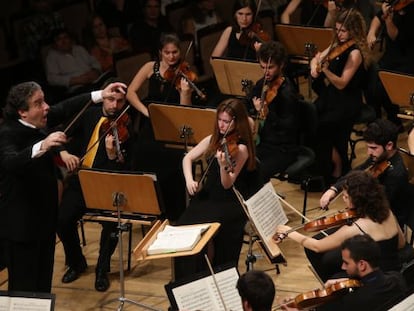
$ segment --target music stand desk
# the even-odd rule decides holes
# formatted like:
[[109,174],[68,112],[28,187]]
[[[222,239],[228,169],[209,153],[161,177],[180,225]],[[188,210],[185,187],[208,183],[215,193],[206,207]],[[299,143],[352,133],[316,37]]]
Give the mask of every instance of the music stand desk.
[[[158,220],[152,227],[142,240],[138,243],[133,252],[137,260],[138,261],[168,258],[184,256],[188,256],[197,254],[204,248],[207,243],[216,233],[220,227],[220,223],[215,222],[209,223],[210,227],[202,234],[201,238],[193,249],[188,251],[182,251],[165,253],[161,254],[147,255],[147,250],[152,243],[157,237],[157,234],[163,230],[168,223],[168,219],[161,222],[162,221]],[[187,227],[196,226],[198,225],[188,225],[180,227]]]
[[401,109],[408,108],[402,113],[397,116],[403,119],[414,120],[414,76],[385,70],[380,70],[378,74],[383,85],[392,103],[398,105]]
[[204,138],[212,133],[216,118],[216,110],[211,108],[191,107],[179,105],[173,105],[158,103],[151,103],[148,108],[151,122],[155,138],[157,141],[179,145],[195,145],[198,143]]
[[218,58],[216,57],[211,59],[211,64],[221,93],[228,95],[241,96],[246,96],[246,93],[243,87],[243,83],[247,83],[250,85],[254,85],[259,79],[263,77],[263,71],[258,62],[236,60],[223,58]]
[[285,47],[289,55],[307,57],[305,50],[305,47],[310,44],[314,45],[316,49],[323,50],[328,47],[331,43],[333,34],[331,28],[319,27],[314,27],[294,25],[286,24],[277,24],[275,27],[275,32],[278,39]]

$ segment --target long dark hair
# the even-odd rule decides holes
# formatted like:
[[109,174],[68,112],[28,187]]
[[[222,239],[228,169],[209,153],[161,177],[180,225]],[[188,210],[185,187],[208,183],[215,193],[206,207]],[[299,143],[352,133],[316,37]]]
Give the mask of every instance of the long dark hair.
[[248,149],[249,156],[247,164],[248,171],[253,171],[256,167],[256,159],[255,146],[253,141],[253,137],[250,125],[248,119],[248,115],[247,110],[245,106],[241,100],[232,98],[225,100],[217,107],[216,114],[216,121],[214,127],[214,129],[206,155],[210,156],[214,155],[217,149],[220,144],[222,137],[219,130],[218,123],[218,117],[220,113],[225,112],[229,114],[233,118],[234,126],[234,130],[229,135],[235,133],[239,138],[239,140],[245,143]]
[[240,28],[238,24],[237,25],[237,20],[235,16],[235,13],[239,10],[247,7],[251,9],[253,14],[253,20],[256,15],[257,11],[257,7],[256,2],[255,0],[236,0],[233,7],[233,28],[237,28],[235,29],[240,30],[239,28]]

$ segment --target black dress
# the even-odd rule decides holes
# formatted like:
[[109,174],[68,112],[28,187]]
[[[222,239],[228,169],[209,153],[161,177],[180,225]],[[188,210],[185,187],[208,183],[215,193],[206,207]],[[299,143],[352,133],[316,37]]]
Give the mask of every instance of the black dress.
[[[133,166],[136,170],[156,173],[160,189],[161,209],[164,209],[166,218],[173,221],[177,220],[184,210],[186,205],[185,184],[181,166],[181,163],[185,150],[165,147],[164,143],[155,140],[154,134],[150,119],[146,118],[141,118],[141,127],[135,153],[136,155]],[[170,82],[165,80],[161,75],[159,70],[160,62],[154,62],[154,74],[149,79],[149,91],[148,96],[143,103],[147,105],[158,102],[165,104],[179,104],[180,94]]]
[[[244,228],[246,221],[246,216],[241,205],[232,189],[224,189],[220,180],[220,169],[217,160],[214,159],[208,172],[206,181],[201,191],[192,198],[188,207],[178,221],[176,225],[183,225],[213,222],[219,222],[221,225],[218,232],[212,240],[214,247],[214,257],[212,265],[217,266],[229,263],[237,265],[243,241]],[[203,251],[195,256],[180,257],[175,260],[175,278],[179,279],[207,269]],[[260,177],[257,172],[249,172],[245,166],[241,171],[235,183],[235,187],[243,196],[246,199],[258,189],[262,185]]]
[[256,51],[252,48],[252,44],[246,45],[242,45],[239,40],[236,36],[236,31],[233,29],[230,35],[228,43],[228,49],[226,57],[228,58],[232,58],[246,60],[255,60],[257,59],[256,55]]
[[[354,75],[345,88],[341,90],[337,89],[331,82],[327,87],[323,82],[324,76],[323,74],[314,81],[313,86],[319,97],[315,101],[318,113],[319,124],[317,133],[318,143],[315,149],[317,161],[320,170],[323,176],[327,179],[328,183],[332,173],[331,162],[332,147],[335,147],[341,157],[342,163],[342,175],[346,174],[350,168],[348,157],[348,141],[354,123],[361,109],[363,102],[363,92],[364,80],[367,75],[362,62]],[[341,76],[347,61],[350,53],[358,47],[356,45],[352,45],[344,52],[332,60],[329,65],[329,70],[337,76]]]

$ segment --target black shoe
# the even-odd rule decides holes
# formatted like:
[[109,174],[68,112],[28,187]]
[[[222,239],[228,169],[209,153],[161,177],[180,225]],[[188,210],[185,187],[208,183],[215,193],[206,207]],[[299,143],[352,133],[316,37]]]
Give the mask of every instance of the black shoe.
[[62,278],[62,282],[65,283],[70,283],[74,281],[79,278],[79,277],[87,268],[87,264],[85,259],[80,266],[75,268],[76,267],[69,267],[69,268],[63,276]]
[[110,284],[107,272],[102,271],[98,271],[96,272],[95,289],[98,291],[102,292],[107,291],[110,285]]

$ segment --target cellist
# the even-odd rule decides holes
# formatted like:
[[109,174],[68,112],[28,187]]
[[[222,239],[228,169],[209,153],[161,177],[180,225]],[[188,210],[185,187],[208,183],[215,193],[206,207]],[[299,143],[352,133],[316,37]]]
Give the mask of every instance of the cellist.
[[295,241],[301,244],[304,248],[313,251],[307,253],[309,259],[313,267],[321,279],[325,281],[331,277],[341,272],[342,260],[340,254],[340,246],[342,242],[351,237],[363,234],[368,234],[377,242],[381,249],[382,255],[379,265],[384,271],[388,271],[392,270],[399,271],[401,265],[398,256],[398,250],[404,247],[406,242],[401,229],[393,213],[390,208],[383,189],[376,178],[366,171],[356,170],[349,173],[345,178],[342,195],[347,209],[351,209],[355,211],[358,218],[349,224],[341,227],[329,235],[320,239],[313,238],[295,231],[287,234],[291,227],[284,225],[277,226],[275,238],[277,243],[280,243],[286,236]]

